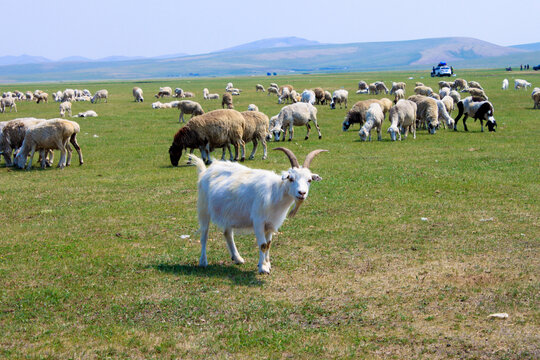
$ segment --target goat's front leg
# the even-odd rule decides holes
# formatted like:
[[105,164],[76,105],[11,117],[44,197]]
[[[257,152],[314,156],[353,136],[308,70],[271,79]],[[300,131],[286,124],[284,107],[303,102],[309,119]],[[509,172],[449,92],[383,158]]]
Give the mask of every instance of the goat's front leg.
[[265,233],[267,245],[266,250],[266,256],[265,258],[266,264],[269,270],[271,270],[270,255],[270,253],[269,252],[272,240],[273,232],[271,231],[269,231]]
[[307,131],[306,134],[305,139],[306,141],[309,137],[311,127],[309,123],[310,122],[306,123],[306,127]]
[[268,259],[267,261],[267,257],[268,245],[266,239],[264,228],[264,224],[258,224],[260,225],[254,226],[255,234],[257,242],[259,249],[259,258],[258,269],[260,274],[270,274],[270,264]]
[[226,229],[224,232],[224,236],[226,240],[228,249],[230,253],[232,261],[236,264],[242,264],[245,262],[244,260],[240,255],[236,247],[234,240],[233,230],[231,229]]

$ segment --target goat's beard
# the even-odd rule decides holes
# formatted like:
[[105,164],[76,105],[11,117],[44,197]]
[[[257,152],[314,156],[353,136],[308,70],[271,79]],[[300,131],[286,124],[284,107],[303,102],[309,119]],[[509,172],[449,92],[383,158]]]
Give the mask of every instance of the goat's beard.
[[288,217],[294,217],[296,214],[299,208],[303,202],[303,200],[297,200],[299,199],[295,200],[295,201],[293,209],[289,212]]

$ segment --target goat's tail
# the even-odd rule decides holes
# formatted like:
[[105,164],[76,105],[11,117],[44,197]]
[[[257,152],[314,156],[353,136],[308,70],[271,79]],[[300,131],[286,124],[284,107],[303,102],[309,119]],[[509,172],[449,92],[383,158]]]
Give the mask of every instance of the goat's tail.
[[192,154],[190,154],[189,157],[190,161],[196,165],[198,172],[199,176],[202,173],[206,170],[206,167],[204,161],[196,156]]

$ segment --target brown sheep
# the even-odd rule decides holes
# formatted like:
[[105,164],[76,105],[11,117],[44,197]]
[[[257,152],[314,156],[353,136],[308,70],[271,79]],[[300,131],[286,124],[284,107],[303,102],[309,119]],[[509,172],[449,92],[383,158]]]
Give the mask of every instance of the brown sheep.
[[322,88],[318,87],[313,89],[312,89],[315,94],[315,104],[322,104],[325,98],[324,91]]
[[485,94],[484,90],[476,88],[470,87],[468,90],[469,93],[472,97],[482,99],[477,101],[487,101],[488,99],[487,95]]
[[[267,115],[258,111],[245,111],[241,113],[245,120],[245,126],[243,132],[243,140],[245,143],[249,142],[253,142],[253,149],[248,159],[253,160],[255,155],[259,141],[263,144],[263,155],[262,159],[265,160],[267,157],[267,145],[266,140],[268,133],[269,123],[269,119]],[[246,156],[242,153],[241,160]]]
[[180,110],[179,121],[180,122],[184,122],[184,114],[192,114],[191,118],[193,118],[193,116],[196,116],[204,114],[204,110],[200,104],[194,101],[188,100],[182,100],[177,103],[175,107],[176,107]]
[[37,100],[37,103],[43,102],[48,103],[48,93],[44,92],[40,92],[36,95],[35,93],[34,95],[34,99]]
[[283,94],[283,90],[284,88],[288,88],[289,92],[293,92],[291,91],[294,90],[293,86],[291,85],[284,85],[280,87],[278,91],[278,94],[281,95]]
[[353,105],[351,109],[347,114],[343,123],[343,131],[347,131],[349,127],[353,124],[357,123],[362,127],[366,120],[366,112],[369,108],[372,103],[379,103],[382,109],[384,116],[390,110],[393,104],[392,100],[385,98],[380,99],[371,99],[359,101]]
[[24,140],[24,138],[27,128],[45,121],[45,119],[27,118],[19,118],[7,122],[2,130],[0,138],[0,150],[5,160],[7,166],[13,166],[12,157],[13,151],[21,147]]
[[234,109],[233,100],[232,95],[229,93],[227,92],[223,94],[222,99],[222,108],[226,107],[224,106],[226,105],[228,109]]
[[533,98],[534,105],[533,109],[540,109],[540,88],[534,88],[532,93],[531,95],[532,100]]
[[238,160],[239,150],[239,146],[245,152],[245,144],[243,140],[243,130],[245,126],[245,120],[241,113],[235,110],[229,109],[219,109],[194,117],[189,121],[175,134],[173,142],[169,149],[170,161],[173,166],[177,166],[183,150],[198,148],[207,164],[211,163],[209,152],[213,151],[216,148],[221,148],[232,144],[235,148],[235,160]]

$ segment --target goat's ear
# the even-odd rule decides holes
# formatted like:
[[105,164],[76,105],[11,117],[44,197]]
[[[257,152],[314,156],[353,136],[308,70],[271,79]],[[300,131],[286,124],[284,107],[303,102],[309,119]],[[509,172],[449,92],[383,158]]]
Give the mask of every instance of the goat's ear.
[[287,172],[286,172],[282,174],[282,180],[286,180],[290,178],[290,174]]
[[322,180],[322,176],[321,178],[318,174],[312,174],[312,180],[315,181],[320,181]]

